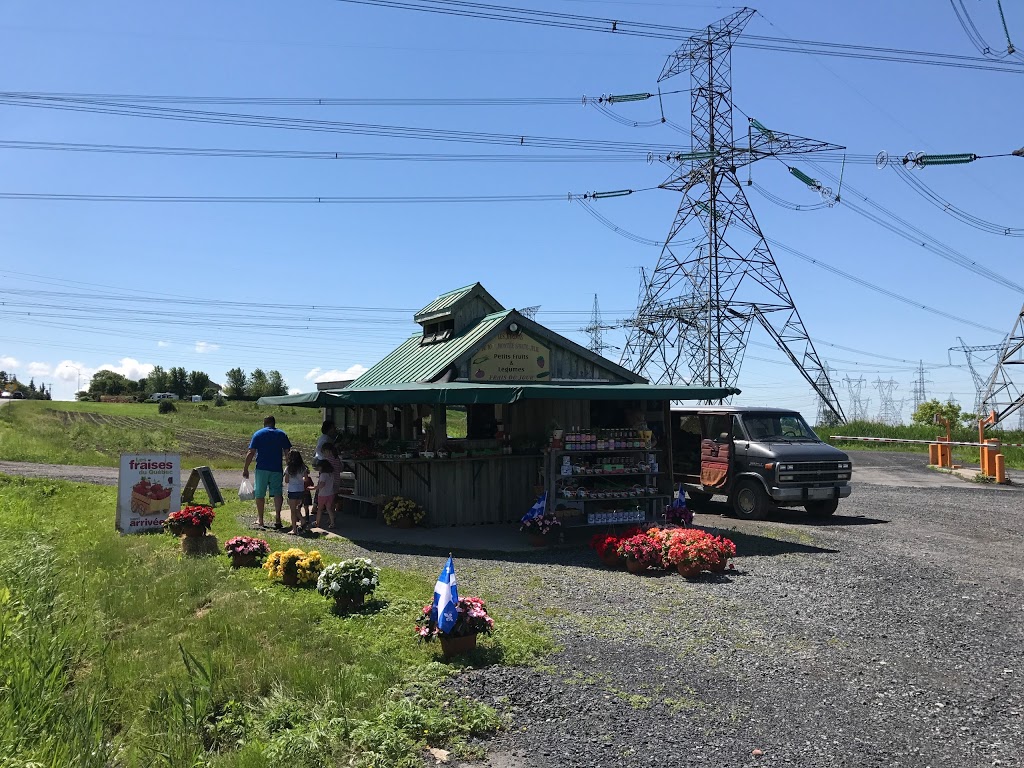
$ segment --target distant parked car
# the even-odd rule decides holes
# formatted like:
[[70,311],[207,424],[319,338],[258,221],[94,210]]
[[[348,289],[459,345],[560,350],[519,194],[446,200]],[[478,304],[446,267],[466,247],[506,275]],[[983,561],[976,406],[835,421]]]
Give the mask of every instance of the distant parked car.
[[25,398],[24,394],[20,391],[15,391],[10,394],[12,399],[23,399]]

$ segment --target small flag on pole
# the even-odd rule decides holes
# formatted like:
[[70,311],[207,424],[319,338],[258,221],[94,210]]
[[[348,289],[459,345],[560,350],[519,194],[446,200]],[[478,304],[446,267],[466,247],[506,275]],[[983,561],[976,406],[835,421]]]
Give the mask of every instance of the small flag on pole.
[[525,523],[535,518],[540,517],[544,514],[546,503],[546,492],[545,490],[538,499],[525,515],[521,519],[521,523]]
[[435,585],[433,604],[433,608],[436,616],[438,628],[447,635],[455,625],[458,617],[457,606],[459,599],[457,589],[457,584],[453,560],[450,554],[448,559]]

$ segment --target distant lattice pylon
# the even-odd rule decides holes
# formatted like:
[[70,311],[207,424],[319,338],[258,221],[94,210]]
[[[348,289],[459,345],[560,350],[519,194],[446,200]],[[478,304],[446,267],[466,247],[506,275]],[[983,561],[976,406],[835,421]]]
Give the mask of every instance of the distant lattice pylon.
[[877,420],[883,424],[895,426],[901,423],[902,400],[898,407],[893,395],[899,384],[893,378],[886,381],[877,378],[873,385],[879,392],[880,405]]
[[914,414],[922,404],[927,401],[925,372],[923,361],[919,361],[919,365],[912,383],[912,388],[911,403]]
[[603,330],[611,330],[614,326],[603,325],[597,294],[595,292],[592,313],[589,324],[579,330],[589,335],[588,349],[596,354],[603,355],[605,351],[616,348],[603,342]]
[[849,393],[850,403],[850,416],[853,421],[868,421],[868,408],[862,396],[863,387],[866,380],[862,377],[853,380],[848,374],[843,380]]
[[525,317],[532,320],[535,319],[536,315],[540,309],[540,305],[535,305],[527,307],[518,310],[519,313]]

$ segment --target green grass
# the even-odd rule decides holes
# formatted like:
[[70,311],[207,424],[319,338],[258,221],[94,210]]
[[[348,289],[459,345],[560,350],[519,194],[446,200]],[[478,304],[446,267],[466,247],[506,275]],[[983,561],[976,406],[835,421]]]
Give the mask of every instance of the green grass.
[[[927,444],[905,444],[834,440],[829,436],[838,434],[851,436],[896,438],[920,440],[932,440],[939,435],[945,435],[945,428],[941,426],[915,425],[889,426],[873,422],[853,422],[837,427],[815,427],[815,433],[824,440],[842,449],[860,450],[913,452],[928,454]],[[954,446],[952,450],[953,461],[958,464],[977,465],[979,460],[979,449],[975,448]],[[1024,469],[1024,448],[1002,448],[1007,468]],[[951,434],[952,440],[960,442],[978,442],[977,427],[953,429]],[[987,437],[996,437],[1005,443],[1024,443],[1024,431],[1008,431],[988,433]]]
[[272,414],[296,446],[312,449],[320,433],[321,415],[319,409],[285,407],[265,408],[249,402],[230,402],[221,408],[209,403],[176,402],[176,413],[158,414],[156,403],[114,403],[25,401],[0,408],[0,459],[60,464],[116,466],[121,452],[181,452],[184,463],[229,469],[242,467],[249,436],[261,426],[264,415]]
[[[385,569],[375,598],[361,612],[345,617],[331,614],[328,602],[311,589],[290,589],[269,581],[263,569],[232,570],[226,557],[183,557],[177,541],[166,535],[120,536],[112,531],[116,492],[108,488],[0,476],[0,766],[196,766],[252,768],[286,763],[297,768],[342,765],[370,767],[421,765],[419,753],[426,746],[441,746],[471,756],[466,739],[499,726],[494,711],[451,694],[441,683],[457,668],[440,662],[437,645],[415,643],[412,620],[432,592],[433,576]],[[465,663],[530,663],[552,645],[535,626],[503,612],[490,600],[498,628]],[[237,501],[219,509],[213,531],[221,542],[241,532]]]

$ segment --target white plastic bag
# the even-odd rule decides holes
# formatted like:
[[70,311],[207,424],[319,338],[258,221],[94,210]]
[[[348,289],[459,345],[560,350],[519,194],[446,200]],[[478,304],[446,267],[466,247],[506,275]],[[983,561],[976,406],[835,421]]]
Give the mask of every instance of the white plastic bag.
[[242,501],[251,501],[255,499],[255,493],[253,483],[247,478],[243,478],[238,490],[239,500]]

